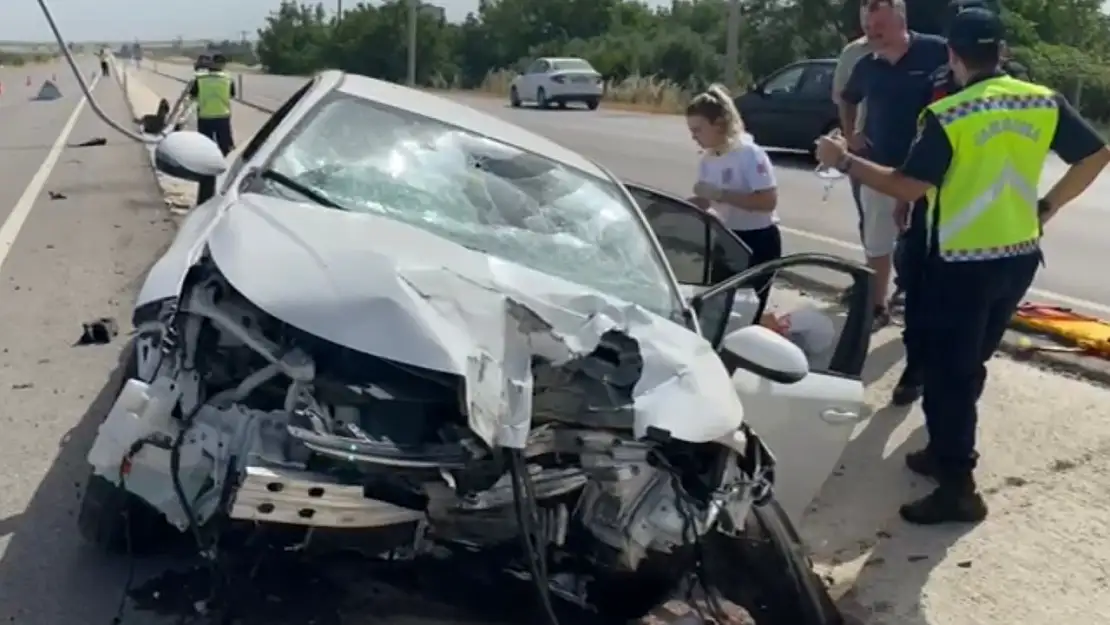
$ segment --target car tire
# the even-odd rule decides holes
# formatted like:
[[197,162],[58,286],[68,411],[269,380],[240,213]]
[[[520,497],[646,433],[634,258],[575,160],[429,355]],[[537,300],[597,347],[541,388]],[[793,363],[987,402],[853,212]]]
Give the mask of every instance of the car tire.
[[536,104],[537,108],[544,109],[549,108],[549,103],[547,97],[546,90],[542,87],[537,88],[536,100]]
[[175,534],[163,515],[135,496],[102,476],[94,474],[90,470],[81,502],[77,523],[82,538],[103,551],[111,554],[143,556],[159,553],[171,541]]
[[511,107],[516,108],[521,107],[522,102],[521,102],[517,88],[513,86],[510,91],[510,103]]
[[595,110],[599,107],[600,103],[600,98],[592,98],[586,100],[585,103],[589,110]]
[[567,102],[564,100],[559,100],[556,102],[556,106],[560,109],[565,110],[567,107]]
[[[90,467],[77,517],[78,531],[85,540],[108,553],[126,555],[147,555],[159,552],[176,535],[180,535],[168,522],[163,515],[142,500],[105,477],[95,474]],[[135,344],[134,340],[125,347],[127,353],[120,378],[112,393],[113,399],[118,396],[127,380],[137,376],[138,366]],[[107,419],[107,411],[100,420]]]
[[779,504],[773,499],[762,506],[754,506],[740,537],[728,536],[715,532],[707,536],[705,548],[708,581],[715,586],[724,598],[744,608],[757,625],[774,625],[782,623],[793,625],[844,625],[844,618],[832,599],[824,583],[814,571],[804,546],[788,517]]

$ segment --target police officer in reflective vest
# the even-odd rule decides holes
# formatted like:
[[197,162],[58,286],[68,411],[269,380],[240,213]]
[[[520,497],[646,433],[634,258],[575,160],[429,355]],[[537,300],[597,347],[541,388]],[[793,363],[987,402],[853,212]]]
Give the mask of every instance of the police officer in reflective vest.
[[[903,342],[907,353],[905,369],[893,392],[891,403],[896,406],[904,406],[917,401],[923,394],[923,375],[917,355],[922,349],[923,338],[917,330],[921,315],[917,303],[920,286],[923,276],[921,271],[926,253],[926,203],[923,197],[914,206],[909,216],[896,215],[906,229],[901,235],[894,260],[901,287],[905,295]],[[963,90],[963,84],[957,80],[951,68],[946,65],[932,75],[933,89],[926,102],[931,103]],[[945,19],[946,27],[960,12],[974,8],[989,10],[986,0],[951,0]],[[1013,77],[1028,81],[1028,72],[1025,67],[1006,58],[1009,49],[1002,45],[1000,70]]]
[[[961,11],[951,21],[948,34],[950,64],[964,89],[930,104],[920,117],[918,134],[905,163],[899,168],[883,167],[849,154],[844,138],[832,135],[819,139],[816,152],[822,163],[839,168],[868,186],[908,203],[926,197],[926,254],[921,298],[925,340],[923,406],[929,445],[905,457],[909,470],[937,481],[937,488],[924,498],[901,506],[900,515],[910,523],[980,522],[987,515],[987,504],[975,485],[977,406],[987,376],[986,366],[1042,261],[1039,240],[1062,207],[1081,194],[1110,162],[1110,149],[1059,93],[1006,75],[1001,69],[1002,25],[996,14],[979,7]],[[1050,150],[1071,165],[1067,173],[1039,200],[1038,182]]]
[[[231,124],[231,103],[236,94],[233,78],[223,70],[227,60],[221,55],[217,54],[212,57],[210,68],[196,77],[190,87],[190,95],[197,103],[197,131],[213,140],[225,155],[229,154],[234,148]],[[200,183],[197,198],[198,205],[206,201],[215,194],[215,178],[210,178]]]

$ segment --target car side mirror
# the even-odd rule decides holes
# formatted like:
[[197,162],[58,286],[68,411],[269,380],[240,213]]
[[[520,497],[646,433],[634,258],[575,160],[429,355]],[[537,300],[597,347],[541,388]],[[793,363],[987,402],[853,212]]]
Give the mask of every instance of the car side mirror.
[[794,384],[805,378],[809,371],[808,360],[802,349],[781,335],[763,326],[755,325],[736,330],[724,337],[721,346],[726,358],[737,368],[743,369],[774,382],[782,384]]
[[159,142],[154,151],[154,163],[157,170],[168,175],[190,181],[199,182],[205,178],[219,176],[227,170],[226,159],[216,143],[204,135],[193,131],[184,130],[171,133]]

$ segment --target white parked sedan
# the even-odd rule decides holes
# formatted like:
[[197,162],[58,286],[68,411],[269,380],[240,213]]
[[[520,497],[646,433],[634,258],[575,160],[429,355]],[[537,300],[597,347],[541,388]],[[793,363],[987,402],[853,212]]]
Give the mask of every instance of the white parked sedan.
[[534,102],[538,108],[546,108],[552,104],[563,107],[572,102],[583,103],[592,111],[599,106],[604,90],[602,75],[587,61],[579,58],[559,58],[549,57],[538,59],[531,63],[525,72],[514,79],[510,89],[510,102],[513,107],[519,107],[524,102]]
[[[156,549],[160,527],[199,537],[233,524],[276,524],[358,531],[393,548],[436,544],[484,553],[498,570],[525,571],[542,588],[583,589],[572,601],[601,608],[608,583],[633,583],[648,610],[696,570],[699,550],[721,594],[748,611],[758,625],[841,625],[841,618],[790,527],[834,468],[863,407],[861,373],[870,335],[869,272],[857,263],[824,255],[797,255],[748,269],[749,250],[722,223],[684,201],[620,179],[586,158],[533,133],[445,98],[368,78],[330,70],[317,75],[276,111],[229,167],[215,144],[193,131],[172,132],[157,148],[154,161],[163,173],[192,180],[221,175],[217,196],[194,209],[144,281],[133,314],[137,334],[124,383],[88,455],[91,471],[78,521],[84,536],[108,549]],[[812,366],[797,346],[744,316],[749,282],[778,269],[809,265],[851,274],[859,290],[828,361]],[[723,282],[711,282],[715,262],[743,272]],[[544,550],[550,572],[528,565]]]

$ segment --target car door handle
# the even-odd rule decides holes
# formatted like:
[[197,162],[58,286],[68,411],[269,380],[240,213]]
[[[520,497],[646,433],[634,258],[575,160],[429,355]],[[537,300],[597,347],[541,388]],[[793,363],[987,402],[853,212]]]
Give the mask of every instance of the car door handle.
[[821,419],[830,424],[837,425],[859,422],[861,418],[860,412],[839,408],[827,408],[820,413]]

